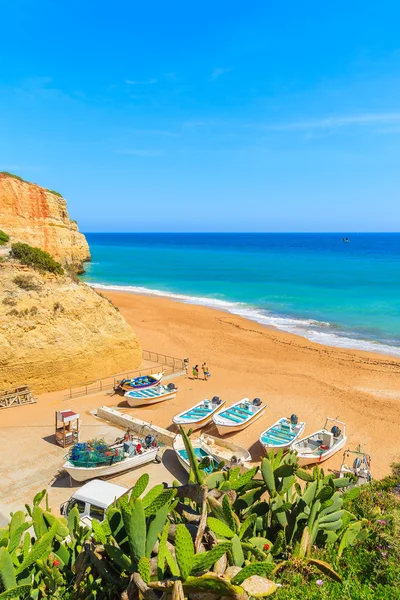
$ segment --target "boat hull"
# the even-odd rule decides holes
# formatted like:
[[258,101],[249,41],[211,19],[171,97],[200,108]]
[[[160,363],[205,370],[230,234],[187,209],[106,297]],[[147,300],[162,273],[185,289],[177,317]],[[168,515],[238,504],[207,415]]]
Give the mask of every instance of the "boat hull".
[[[190,464],[183,441],[182,437],[179,433],[175,438],[173,442],[173,448],[179,462],[186,472],[190,474]],[[192,438],[191,442],[193,450],[199,461],[205,457],[208,456],[213,464],[216,465],[221,461],[211,453],[207,447],[202,442],[200,438]],[[213,469],[213,467],[210,467],[210,473]],[[184,453],[185,456],[182,456],[181,452]]]
[[206,445],[210,450],[210,452],[216,459],[224,461],[227,466],[231,466],[233,456],[236,456],[235,466],[239,463],[242,464],[249,462],[252,460],[250,453],[244,448],[230,441],[202,433],[199,438],[202,444]]
[[164,373],[155,374],[154,375],[146,376],[151,380],[146,383],[140,383],[138,378],[131,380],[134,383],[130,384],[128,382],[124,383],[122,381],[119,383],[120,387],[126,391],[131,391],[147,389],[159,385],[163,377]]
[[136,398],[132,396],[129,396],[129,393],[125,394],[124,398],[125,398],[130,407],[146,406],[149,405],[159,403],[170,400],[174,399],[176,396],[176,389],[175,391],[161,395],[148,398]]
[[[334,446],[322,454],[317,456],[311,452],[306,452],[298,451],[297,459],[300,466],[305,466],[313,464],[319,464],[324,462],[336,454],[340,450],[342,449],[348,439],[344,438]],[[293,449],[297,450],[295,447]]]
[[239,423],[235,425],[227,425],[217,422],[213,417],[213,421],[220,435],[223,436],[230,434],[235,433],[244,429],[248,427],[253,423],[259,419],[264,413],[266,407],[264,407],[251,418],[243,423]]
[[[195,431],[202,428],[209,424],[212,420],[214,415],[218,413],[225,405],[225,401],[223,401],[215,407],[215,409],[208,413],[204,418],[200,418],[196,420],[189,418],[185,418],[185,413],[181,413],[173,417],[173,423],[179,426],[181,425],[189,428]],[[191,409],[189,409],[186,413],[190,412],[190,410],[194,410],[200,405],[196,405]]]
[[294,438],[289,441],[281,443],[266,443],[263,438],[275,427],[279,427],[280,421],[279,421],[260,434],[259,441],[260,443],[267,452],[273,451],[276,454],[280,450],[286,451],[292,448],[294,444],[298,441],[300,437],[303,433],[305,428],[305,423],[301,422]]
[[127,458],[119,462],[116,462],[110,465],[107,465],[95,467],[76,467],[68,461],[62,466],[75,481],[80,482],[96,478],[100,478],[117,474],[125,471],[130,470],[153,461],[156,457],[159,448],[157,448],[147,450],[141,454],[137,454],[131,458]]

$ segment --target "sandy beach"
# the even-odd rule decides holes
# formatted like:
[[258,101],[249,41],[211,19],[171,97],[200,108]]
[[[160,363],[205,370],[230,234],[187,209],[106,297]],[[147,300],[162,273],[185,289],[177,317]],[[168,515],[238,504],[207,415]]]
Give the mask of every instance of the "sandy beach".
[[[175,432],[171,417],[203,399],[216,395],[226,400],[228,405],[244,397],[259,397],[268,405],[263,417],[243,431],[228,438],[250,450],[254,462],[262,456],[262,449],[258,441],[259,433],[282,416],[294,414],[307,423],[305,433],[309,434],[323,426],[326,416],[338,417],[347,424],[348,447],[355,448],[359,443],[372,457],[372,475],[378,479],[389,473],[391,462],[400,460],[400,447],[397,432],[400,415],[400,394],[399,387],[400,361],[391,357],[318,345],[300,337],[267,328],[238,316],[205,307],[181,303],[162,298],[115,292],[107,294],[135,330],[143,348],[181,358],[190,357],[190,365],[199,364],[201,377],[201,363],[207,361],[211,374],[210,381],[195,380],[190,376],[178,376],[174,381],[178,387],[178,395],[167,403],[132,409],[120,395],[110,395],[110,390],[70,399],[67,390],[39,395],[36,404],[3,410],[1,414],[1,440],[4,447],[13,448],[0,471],[5,484],[0,495],[0,523],[5,522],[10,511],[19,509],[44,487],[48,488],[50,506],[55,510],[80,485],[75,482],[72,488],[65,474],[59,473],[67,451],[54,445],[54,411],[69,408],[80,413],[82,422],[82,440],[103,436],[109,443],[122,434],[122,430],[94,417],[91,412],[103,404]],[[165,455],[167,463],[135,470],[117,477],[114,482],[130,487],[143,470],[150,469],[152,484],[186,477],[170,448]],[[323,464],[326,470],[339,468],[343,456],[341,452]],[[205,431],[216,436],[217,432],[211,423]]]
[[[388,356],[319,345],[297,336],[268,328],[234,315],[206,307],[180,303],[166,299],[128,293],[106,292],[107,296],[112,300],[135,330],[143,347],[179,357],[190,357],[190,365],[199,364],[200,372],[202,362],[207,361],[211,374],[209,382],[181,377],[178,381],[179,392],[175,400],[168,403],[134,410],[136,416],[170,429],[172,416],[206,397],[219,396],[230,404],[243,397],[259,397],[269,405],[262,419],[231,438],[250,449],[254,460],[261,455],[261,449],[257,441],[260,432],[279,417],[296,413],[300,420],[306,421],[306,433],[311,433],[323,425],[326,416],[337,417],[347,423],[348,446],[352,448],[359,444],[372,456],[372,468],[374,477],[381,477],[389,473],[391,461],[400,460],[400,443],[396,434],[396,425],[400,420],[400,360]],[[327,469],[340,466],[342,452],[325,464]],[[214,433],[211,425],[208,432]]]

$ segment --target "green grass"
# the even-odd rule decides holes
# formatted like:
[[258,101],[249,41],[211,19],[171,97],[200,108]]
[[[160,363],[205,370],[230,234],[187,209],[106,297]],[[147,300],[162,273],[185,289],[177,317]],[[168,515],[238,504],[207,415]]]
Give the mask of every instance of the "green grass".
[[39,248],[32,247],[27,244],[21,243],[12,244],[12,257],[18,260],[23,264],[30,266],[41,272],[49,272],[58,275],[62,275],[64,271],[60,263],[54,260],[52,256]]
[[367,518],[370,522],[370,535],[366,540],[346,549],[340,558],[337,554],[337,549],[333,546],[316,549],[312,557],[328,562],[343,577],[343,584],[333,582],[313,569],[304,570],[299,564],[297,568],[291,567],[281,572],[275,580],[283,585],[275,596],[279,600],[348,600],[397,600],[400,596],[400,497],[392,493],[393,487],[400,483],[399,465],[392,465],[393,476],[349,492],[344,495],[344,507],[358,518]]

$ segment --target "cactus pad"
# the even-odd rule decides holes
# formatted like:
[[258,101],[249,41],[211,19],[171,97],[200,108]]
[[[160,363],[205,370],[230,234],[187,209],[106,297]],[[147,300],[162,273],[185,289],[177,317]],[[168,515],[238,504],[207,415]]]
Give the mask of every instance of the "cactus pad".
[[182,524],[179,524],[176,529],[175,544],[175,552],[182,579],[186,580],[190,574],[193,565],[194,553],[194,545],[190,534],[186,526]]

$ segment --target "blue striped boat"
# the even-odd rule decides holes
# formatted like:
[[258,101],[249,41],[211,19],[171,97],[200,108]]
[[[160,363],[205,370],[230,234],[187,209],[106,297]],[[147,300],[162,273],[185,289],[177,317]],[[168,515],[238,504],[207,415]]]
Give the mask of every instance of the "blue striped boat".
[[254,399],[252,403],[247,397],[237,402],[233,405],[226,409],[217,413],[213,417],[213,421],[217,428],[220,435],[231,433],[242,430],[261,417],[266,407],[258,398]]
[[303,433],[305,426],[305,422],[297,422],[297,417],[294,414],[290,419],[283,417],[267,429],[261,433],[259,440],[262,446],[268,451],[272,450],[277,451],[280,449],[289,449],[292,445],[299,437]]
[[141,376],[133,379],[124,379],[117,382],[117,388],[126,390],[128,391],[133,390],[137,390],[149,388],[159,385],[164,375],[164,371],[159,373]]
[[217,397],[213,397],[212,401],[205,399],[188,410],[178,414],[173,417],[173,422],[177,425],[188,425],[193,431],[205,426],[212,420],[213,415],[219,411],[225,405],[225,400],[221,400]]
[[167,385],[169,386],[160,385],[146,389],[127,391],[124,396],[131,407],[148,405],[161,402],[175,398],[178,389],[172,384]]

